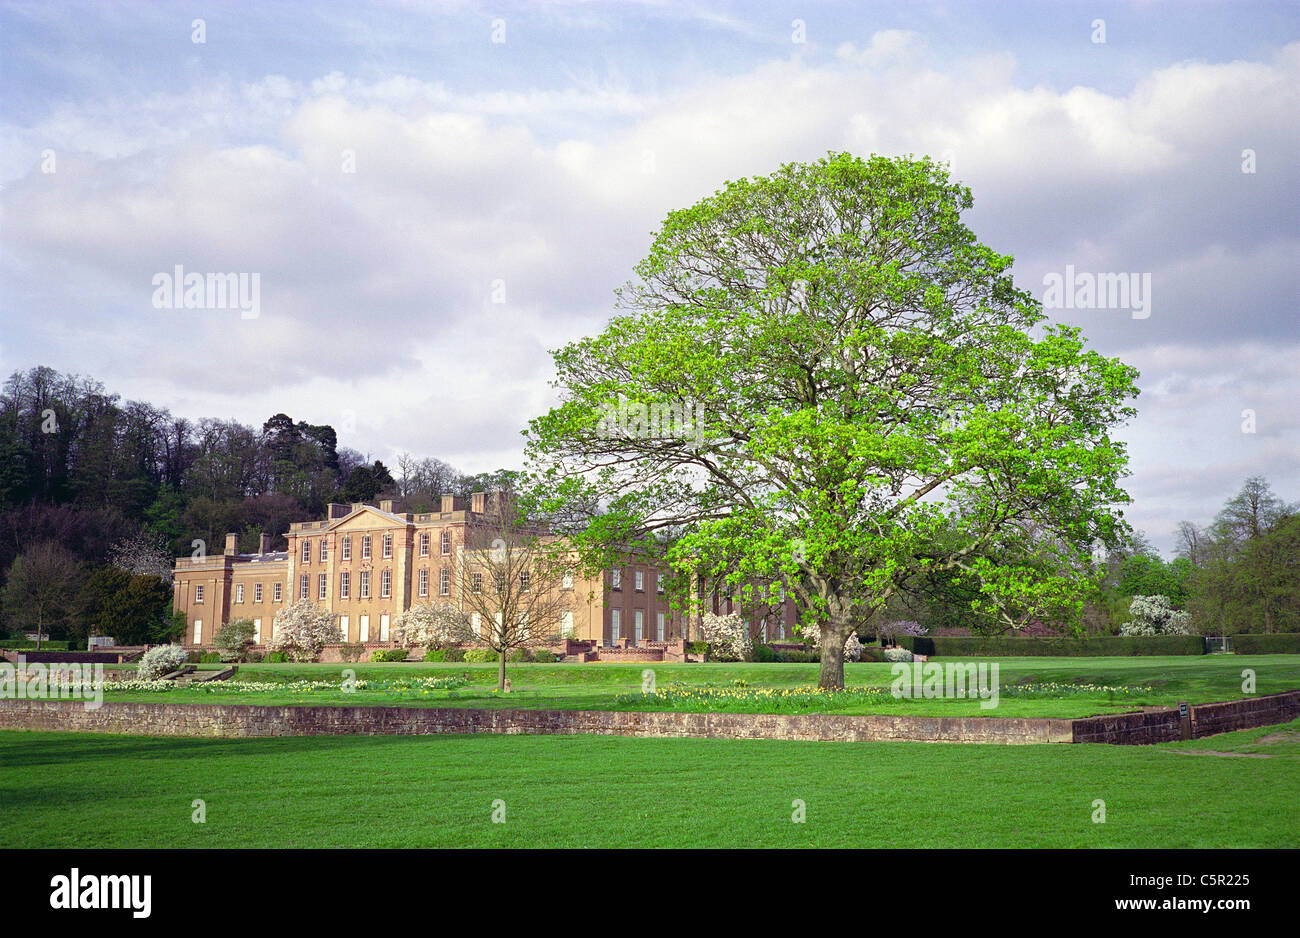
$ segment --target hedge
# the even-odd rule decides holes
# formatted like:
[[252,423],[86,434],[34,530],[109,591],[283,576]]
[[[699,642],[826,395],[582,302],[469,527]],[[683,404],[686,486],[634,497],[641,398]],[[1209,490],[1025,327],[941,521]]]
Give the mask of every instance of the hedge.
[[[0,648],[8,650],[37,650],[35,640],[23,639],[0,640]],[[69,642],[65,640],[43,640],[41,644],[40,651],[64,651],[69,650]]]
[[1300,633],[1281,633],[1279,634],[1241,634],[1229,636],[1230,649],[1237,654],[1300,654]]
[[[903,636],[898,639],[899,644],[918,654],[941,657],[1007,657],[1030,656],[1084,657],[1095,656],[1176,656],[1205,654],[1205,642],[1203,636],[1157,636],[1147,637],[1107,636],[1082,639],[1058,638],[1035,638],[1000,636]],[[1238,650],[1234,636],[1234,650]]]

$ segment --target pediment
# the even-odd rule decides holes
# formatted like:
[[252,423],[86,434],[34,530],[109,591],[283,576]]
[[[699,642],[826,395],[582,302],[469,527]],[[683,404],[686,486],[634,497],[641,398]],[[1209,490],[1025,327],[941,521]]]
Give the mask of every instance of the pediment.
[[370,530],[382,528],[391,528],[398,529],[406,527],[408,522],[403,518],[371,506],[363,507],[341,518],[335,519],[325,530],[332,532],[355,530]]

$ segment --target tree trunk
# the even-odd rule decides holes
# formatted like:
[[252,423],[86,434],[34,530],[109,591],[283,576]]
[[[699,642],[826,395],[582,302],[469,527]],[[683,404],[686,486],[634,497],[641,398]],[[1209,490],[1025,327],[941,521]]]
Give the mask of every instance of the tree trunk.
[[852,623],[847,616],[838,616],[820,627],[820,669],[818,687],[824,689],[844,689],[844,647],[852,627]]
[[499,692],[504,692],[506,675],[506,651],[503,647],[499,652],[498,671],[498,686],[497,688]]

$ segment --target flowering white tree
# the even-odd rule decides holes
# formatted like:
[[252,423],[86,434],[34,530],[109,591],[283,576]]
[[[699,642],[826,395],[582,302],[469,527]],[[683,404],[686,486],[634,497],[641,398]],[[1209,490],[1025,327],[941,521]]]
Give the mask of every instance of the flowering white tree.
[[927,633],[927,628],[916,622],[908,620],[897,620],[883,624],[880,628],[880,635],[884,638],[896,641],[898,637],[903,636],[919,637]]
[[860,640],[855,632],[851,632],[846,642],[844,650],[844,660],[856,662],[861,660],[862,650],[862,646]]
[[170,584],[173,580],[174,559],[165,539],[159,535],[143,530],[117,541],[110,549],[109,560],[111,565],[133,575],[153,575]]
[[272,636],[268,644],[269,651],[284,651],[293,661],[313,661],[318,657],[323,646],[327,643],[340,641],[342,637],[334,615],[318,607],[308,599],[301,599],[296,602],[279,610],[275,616]]
[[437,648],[467,640],[472,633],[469,617],[449,603],[417,603],[394,619],[394,641],[406,647],[423,646],[427,648]]
[[748,627],[742,618],[736,614],[718,615],[710,612],[705,614],[702,621],[702,634],[709,647],[709,657],[715,660],[727,661],[732,660],[739,661],[748,660],[752,651],[752,645]]
[[1132,619],[1121,626],[1121,635],[1128,636],[1180,635],[1190,635],[1190,617],[1188,613],[1173,609],[1168,598],[1162,595],[1140,596],[1133,596],[1129,609]]
[[188,661],[188,653],[184,647],[175,644],[158,646],[148,649],[141,658],[137,670],[137,678],[143,681],[156,680],[176,670]]

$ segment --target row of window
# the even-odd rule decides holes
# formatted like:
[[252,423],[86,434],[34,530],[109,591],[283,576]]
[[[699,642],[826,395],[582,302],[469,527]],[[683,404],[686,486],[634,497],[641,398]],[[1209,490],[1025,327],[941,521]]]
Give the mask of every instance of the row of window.
[[[644,610],[637,609],[633,614],[633,633],[630,637],[635,645],[644,639]],[[611,609],[611,640],[616,643],[621,639],[622,617],[622,610]],[[664,641],[666,618],[665,612],[658,612],[656,617],[654,641]]]
[[[358,598],[370,598],[371,571],[358,571]],[[339,599],[351,598],[351,571],[344,571],[339,574]],[[429,596],[429,569],[422,568],[418,571],[417,596],[424,597]],[[391,569],[383,569],[380,578],[380,597],[387,598],[391,596],[392,578]],[[447,597],[450,593],[450,568],[444,567],[439,570],[439,595]],[[302,573],[299,578],[298,598],[303,599],[310,598],[310,574]],[[328,598],[327,574],[321,572],[317,577],[317,599],[324,600]],[[471,577],[471,589],[475,594],[482,591],[483,576],[482,572],[472,572]],[[531,575],[527,570],[519,574],[520,589],[525,592],[530,589]],[[239,604],[245,603],[245,585],[236,584],[234,603]],[[263,602],[263,584],[257,582],[254,586],[254,603]],[[573,573],[567,570],[563,576],[563,589],[573,589]],[[204,603],[204,585],[195,585],[195,603]],[[273,583],[274,602],[282,602],[282,583]],[[504,587],[504,574],[496,572],[498,591]]]
[[[260,603],[264,602],[264,585],[257,582],[254,586],[253,603]],[[282,602],[283,594],[283,584],[276,582],[272,584],[273,602]],[[241,604],[245,602],[245,584],[236,584],[234,603]],[[204,603],[204,585],[196,584],[194,588],[194,603],[199,604]]]
[[[614,568],[611,573],[611,589],[621,591],[622,587],[622,570],[618,568]],[[638,570],[634,572],[634,588],[636,592],[644,592],[644,575],[643,571]],[[657,593],[661,595],[664,593],[664,574],[661,573],[657,575]]]
[[[380,555],[382,559],[390,559],[393,555],[393,533],[386,533],[381,536]],[[364,561],[372,558],[372,534],[360,535],[360,556]],[[340,541],[341,559],[346,562],[352,560],[352,535],[341,535]],[[418,541],[420,557],[430,556],[431,536],[429,532],[421,532]],[[451,554],[451,531],[442,531],[440,539],[441,554],[446,556]],[[303,539],[301,543],[301,562],[308,565],[311,561],[311,539]],[[321,538],[319,544],[319,559],[323,564],[328,558],[326,538]]]

